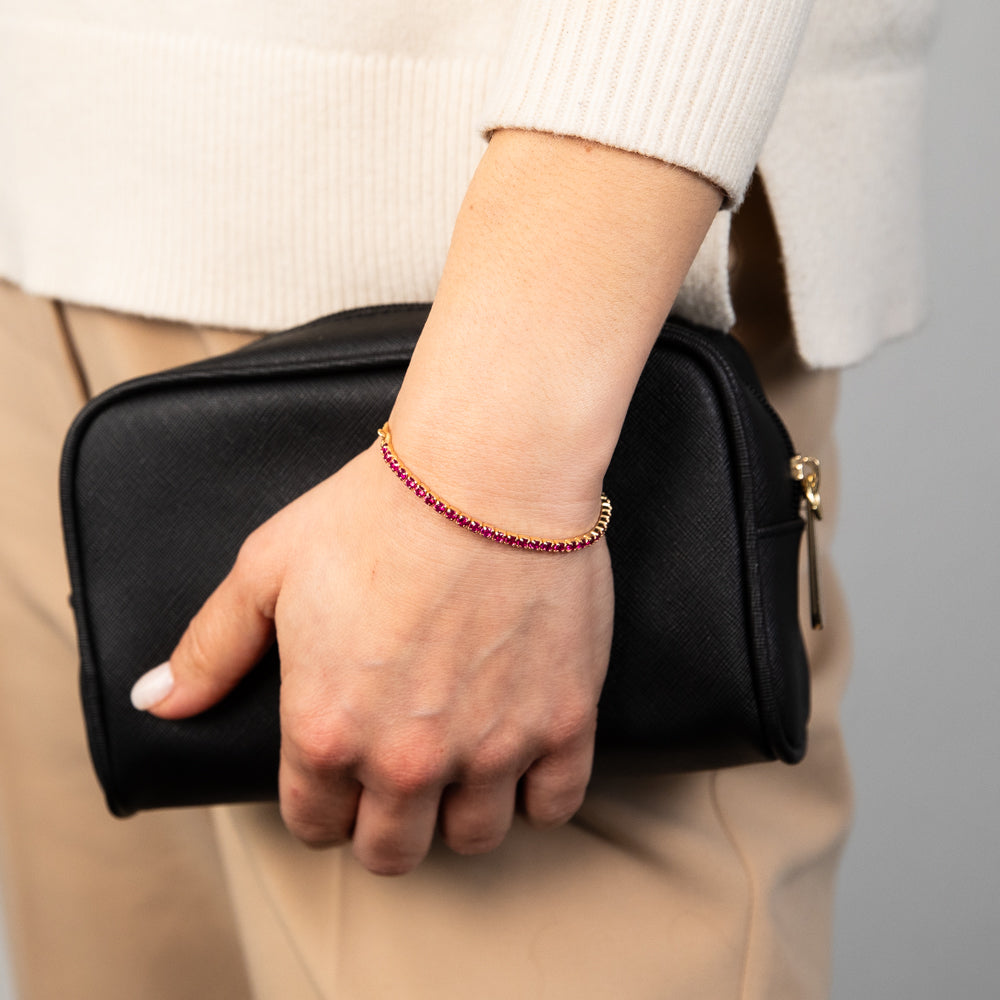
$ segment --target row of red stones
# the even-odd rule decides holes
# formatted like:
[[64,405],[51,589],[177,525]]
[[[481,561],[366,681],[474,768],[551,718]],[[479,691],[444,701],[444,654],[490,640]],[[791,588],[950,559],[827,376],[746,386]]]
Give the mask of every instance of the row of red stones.
[[602,495],[602,513],[595,527],[585,535],[558,541],[537,539],[508,533],[471,518],[434,495],[422,482],[406,470],[393,451],[389,442],[388,424],[379,431],[382,455],[386,463],[403,484],[435,511],[459,525],[489,540],[523,549],[560,553],[578,550],[593,544],[603,536],[610,518],[611,506],[606,496]]

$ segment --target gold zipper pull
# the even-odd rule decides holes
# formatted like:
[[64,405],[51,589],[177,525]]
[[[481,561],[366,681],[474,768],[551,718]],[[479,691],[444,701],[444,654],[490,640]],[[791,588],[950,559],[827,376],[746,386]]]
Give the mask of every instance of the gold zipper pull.
[[815,534],[815,522],[822,519],[821,497],[819,492],[820,482],[820,463],[818,459],[808,456],[796,455],[791,460],[791,472],[793,479],[800,483],[805,500],[811,619],[813,630],[823,629],[817,549]]

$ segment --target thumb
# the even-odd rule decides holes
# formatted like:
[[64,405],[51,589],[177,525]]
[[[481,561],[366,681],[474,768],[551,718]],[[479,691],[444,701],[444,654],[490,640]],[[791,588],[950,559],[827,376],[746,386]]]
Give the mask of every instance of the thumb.
[[268,649],[274,635],[273,612],[277,591],[273,574],[260,573],[260,564],[251,565],[245,546],[235,566],[192,619],[170,659],[141,676],[130,691],[133,707],[166,719],[184,718],[202,712],[222,699],[256,663]]

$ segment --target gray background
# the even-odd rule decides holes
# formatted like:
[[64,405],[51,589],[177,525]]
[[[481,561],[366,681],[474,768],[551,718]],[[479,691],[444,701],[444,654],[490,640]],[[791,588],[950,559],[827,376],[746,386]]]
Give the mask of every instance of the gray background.
[[975,1000],[1000,997],[1000,796],[998,792],[1000,684],[998,665],[1000,477],[997,388],[1000,342],[992,299],[1000,285],[1000,215],[994,190],[1000,166],[1000,78],[995,51],[1000,34],[1000,5],[994,0],[944,0],[930,83],[928,171],[933,314],[921,334],[891,347],[845,377],[839,425],[844,462],[843,513],[836,551],[852,609],[857,658],[845,706],[845,725],[855,769],[857,821],[845,858],[837,909],[834,994],[836,999]]
[[[1000,812],[997,771],[1000,760],[1000,673],[994,637],[1000,582],[996,536],[1000,519],[1000,451],[996,443],[996,373],[1000,360],[1000,333],[987,311],[1000,279],[996,178],[1000,172],[1000,79],[994,50],[1000,35],[1000,5],[994,0],[946,0],[932,65],[928,166],[933,314],[922,334],[883,350],[874,360],[846,374],[840,422],[844,498],[838,545],[839,566],[850,596],[856,639],[856,667],[845,706],[845,724],[856,773],[857,821],[845,858],[837,909],[834,1000],[942,1000],[991,1000],[1000,994],[1000,858],[997,847]],[[0,954],[0,1000],[13,996]]]

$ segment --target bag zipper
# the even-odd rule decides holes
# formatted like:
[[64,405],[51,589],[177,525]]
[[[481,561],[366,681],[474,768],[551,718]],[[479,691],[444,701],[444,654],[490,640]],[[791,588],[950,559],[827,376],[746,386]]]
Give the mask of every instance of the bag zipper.
[[815,522],[822,519],[820,487],[820,461],[812,456],[795,455],[791,460],[790,465],[792,478],[801,484],[806,517],[811,622],[814,630],[821,630],[823,626],[818,565],[818,557],[815,536]]

